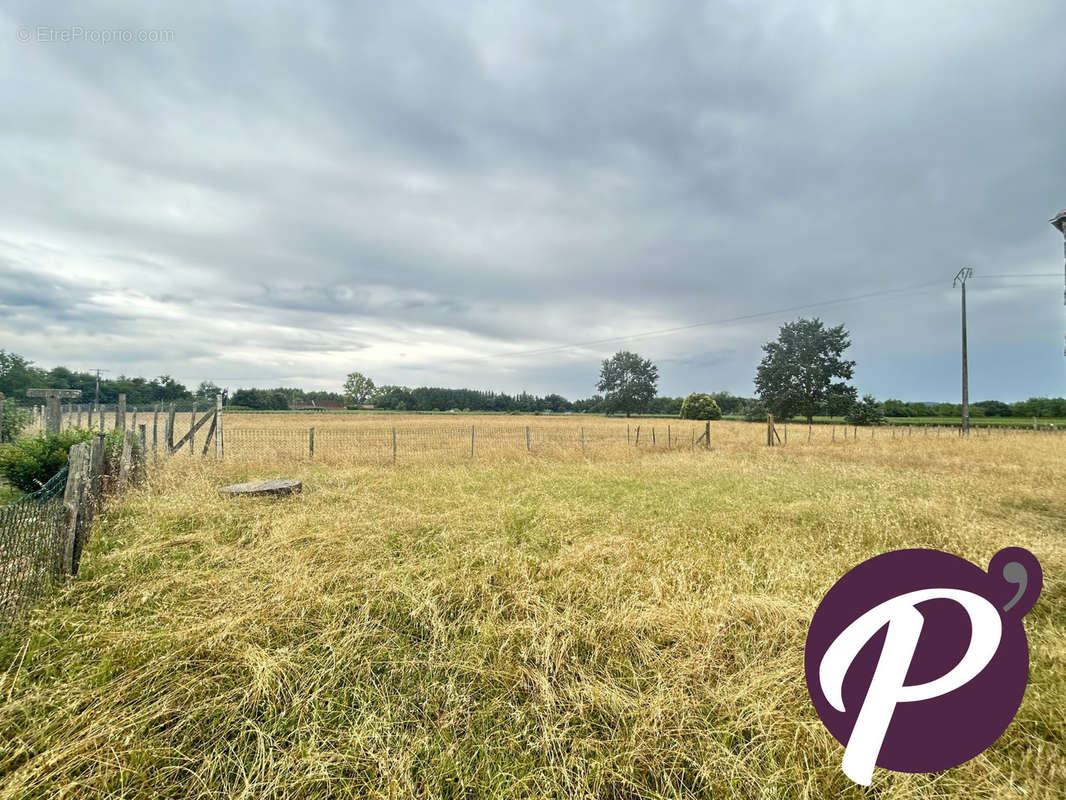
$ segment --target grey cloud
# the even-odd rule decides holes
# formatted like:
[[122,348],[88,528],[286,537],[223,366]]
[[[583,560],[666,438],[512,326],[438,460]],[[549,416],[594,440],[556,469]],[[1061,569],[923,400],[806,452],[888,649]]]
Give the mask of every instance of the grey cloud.
[[[438,382],[587,394],[609,345],[533,358],[458,359],[618,336],[941,279],[945,288],[810,311],[852,329],[862,389],[917,398],[953,396],[958,312],[949,279],[963,264],[988,273],[1058,271],[1060,248],[1045,218],[1063,205],[1065,95],[1052,78],[1066,68],[1057,3],[857,7],[849,3],[765,4],[756,9],[727,3],[563,3],[274,5],[15,4],[8,8],[0,66],[20,78],[0,88],[3,103],[0,211],[0,333],[15,335],[29,309],[80,335],[107,328],[116,337],[93,360],[112,358],[118,370],[174,373],[190,381],[251,373],[335,387],[356,366],[384,381]],[[975,281],[974,375],[1005,397],[1061,391],[1062,305],[1054,281],[1009,289]],[[795,313],[627,344],[661,361],[664,392],[725,388],[747,394],[761,343]],[[15,25],[172,28],[169,44],[14,43]],[[31,341],[29,355],[45,363],[74,362],[61,341]],[[1014,362],[993,356],[1004,339],[1014,342]],[[172,342],[175,327],[187,332],[188,355]]]

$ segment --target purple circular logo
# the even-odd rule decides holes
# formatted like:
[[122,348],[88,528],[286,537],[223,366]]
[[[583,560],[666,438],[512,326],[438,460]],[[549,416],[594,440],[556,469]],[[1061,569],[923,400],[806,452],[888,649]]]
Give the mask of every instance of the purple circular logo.
[[955,766],[981,753],[1004,732],[1019,708],[1026,687],[1029,662],[1023,619],[1042,589],[1042,572],[1036,557],[1023,548],[1005,548],[994,555],[986,572],[962,558],[936,550],[912,549],[889,552],[863,562],[844,575],[823,598],[810,625],[805,647],[805,669],[808,691],[818,715],[832,735],[846,747],[841,768],[854,782],[870,785],[874,766],[901,772],[931,772]]

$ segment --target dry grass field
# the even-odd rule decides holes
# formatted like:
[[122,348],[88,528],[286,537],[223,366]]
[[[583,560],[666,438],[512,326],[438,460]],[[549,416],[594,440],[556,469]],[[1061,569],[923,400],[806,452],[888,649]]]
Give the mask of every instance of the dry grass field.
[[[788,447],[765,448],[765,426],[713,422],[710,451],[690,446],[696,424],[642,420],[642,446],[625,445],[625,420],[525,417],[389,417],[354,415],[226,415],[227,459],[221,463],[179,455],[153,469],[146,485],[115,501],[100,518],[79,578],[0,642],[0,797],[318,798],[322,797],[431,798],[1061,798],[1066,795],[1066,493],[1061,489],[1066,438],[1003,431],[974,437],[864,430],[845,441],[840,429],[790,427]],[[1027,619],[1032,667],[1026,699],[1008,732],[982,756],[941,774],[907,775],[877,771],[869,791],[853,785],[840,771],[841,749],[817,719],[807,697],[801,660],[807,625],[821,596],[848,568],[882,551],[904,547],[938,547],[985,565],[993,553],[1009,544],[1030,548],[1044,564],[1045,590]],[[349,445],[298,458],[279,447],[239,450],[240,430],[269,429],[297,438],[313,424],[319,445],[336,425]],[[286,499],[221,499],[215,488],[235,481],[280,475],[303,478],[304,494]],[[441,448],[403,451],[395,463],[369,434],[393,428],[440,430]],[[649,426],[656,427],[656,448],[644,447]],[[584,426],[585,452],[574,432]],[[671,450],[661,446],[669,423]]]

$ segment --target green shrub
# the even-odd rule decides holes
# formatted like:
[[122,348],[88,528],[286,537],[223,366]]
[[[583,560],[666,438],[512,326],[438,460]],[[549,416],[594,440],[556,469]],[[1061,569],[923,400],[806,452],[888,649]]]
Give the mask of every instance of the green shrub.
[[12,398],[5,398],[3,402],[2,424],[0,424],[0,442],[13,442],[30,422],[30,411],[19,406]]
[[861,403],[856,403],[851,409],[846,416],[847,423],[853,425],[876,425],[884,422],[885,416],[882,405],[871,395],[867,394],[863,398]]
[[692,393],[687,396],[682,403],[679,418],[697,420],[719,420],[722,416],[721,410],[714,398],[704,393]]
[[57,434],[51,434],[19,440],[0,453],[0,474],[13,486],[25,492],[33,492],[42,486],[66,465],[69,451],[74,444],[90,440],[93,432],[80,429],[70,429]]

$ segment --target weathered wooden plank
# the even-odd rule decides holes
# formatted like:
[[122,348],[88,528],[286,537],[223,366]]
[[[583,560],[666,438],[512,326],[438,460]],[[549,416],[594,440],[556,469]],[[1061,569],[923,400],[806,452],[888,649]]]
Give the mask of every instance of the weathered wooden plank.
[[27,397],[60,398],[80,398],[82,393],[79,389],[62,389],[36,388],[26,390]]
[[214,416],[208,429],[203,448],[202,457],[206,457],[213,438],[216,434],[217,416]]
[[189,432],[184,435],[181,439],[172,445],[171,452],[175,452],[183,446],[186,441],[191,441],[196,432],[214,416],[214,409],[207,413],[198,421],[193,424]]

